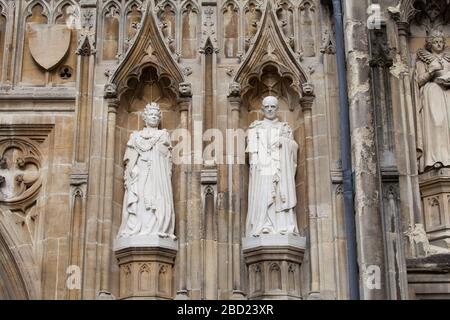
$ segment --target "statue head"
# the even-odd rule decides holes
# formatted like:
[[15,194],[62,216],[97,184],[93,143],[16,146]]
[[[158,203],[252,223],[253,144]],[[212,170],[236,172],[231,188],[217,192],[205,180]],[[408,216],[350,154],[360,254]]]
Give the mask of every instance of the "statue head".
[[179,92],[181,97],[190,97],[192,94],[191,83],[185,82],[181,82],[179,85]]
[[429,51],[435,53],[441,53],[445,50],[446,46],[446,39],[442,31],[438,30],[432,30],[428,36],[426,40],[425,48]]
[[152,102],[151,104],[147,104],[144,111],[143,115],[143,119],[145,123],[146,127],[153,128],[158,128],[159,125],[161,120],[161,111],[159,105],[156,103]]
[[269,120],[273,120],[277,118],[277,112],[279,108],[278,104],[278,100],[276,97],[272,96],[267,96],[263,101],[262,106],[263,104],[262,111],[263,113],[265,118]]

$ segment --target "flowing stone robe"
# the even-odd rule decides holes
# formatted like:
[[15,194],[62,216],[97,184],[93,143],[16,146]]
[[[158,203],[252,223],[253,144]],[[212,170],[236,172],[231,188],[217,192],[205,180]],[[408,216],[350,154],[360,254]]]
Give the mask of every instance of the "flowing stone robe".
[[[450,91],[447,86],[437,83],[441,80],[447,78],[450,71],[450,56],[446,53],[440,59],[434,54],[422,49],[418,51],[417,58],[415,76],[415,92],[417,123],[417,148],[421,155],[419,162],[420,171],[424,171],[428,168],[440,164],[443,166],[450,166]],[[433,79],[428,79],[428,75],[429,66],[433,63],[441,63],[445,69]]]
[[250,156],[250,172],[248,212],[246,230],[247,237],[265,234],[298,234],[298,229],[295,208],[297,204],[295,178],[298,146],[294,139],[289,125],[276,120],[255,121],[250,127],[248,135],[248,146],[247,151]]
[[155,235],[174,238],[174,224],[175,220],[171,179],[172,169],[170,134],[165,130],[146,130],[135,132],[131,135],[124,158],[126,164],[125,177],[125,190],[122,223],[119,233],[119,237],[130,237],[138,235]]

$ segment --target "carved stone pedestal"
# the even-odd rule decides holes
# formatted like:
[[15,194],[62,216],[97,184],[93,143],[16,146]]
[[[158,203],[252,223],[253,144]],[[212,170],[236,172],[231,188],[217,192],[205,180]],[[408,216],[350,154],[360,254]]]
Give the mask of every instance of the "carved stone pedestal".
[[262,235],[261,237],[243,238],[243,251],[246,264],[248,268],[249,286],[249,290],[248,299],[253,300],[279,299],[288,300],[292,300],[301,299],[300,278],[300,268],[302,263],[305,250],[305,238],[291,235]]
[[444,168],[443,169],[435,170],[424,173],[420,177],[420,189],[422,198],[425,229],[429,239],[430,244],[446,248],[450,248],[450,168]]
[[177,241],[167,238],[160,238],[156,236],[140,236],[131,238],[123,238],[116,240],[114,248],[120,271],[119,299],[131,299],[166,300],[173,299],[173,267],[178,248]]

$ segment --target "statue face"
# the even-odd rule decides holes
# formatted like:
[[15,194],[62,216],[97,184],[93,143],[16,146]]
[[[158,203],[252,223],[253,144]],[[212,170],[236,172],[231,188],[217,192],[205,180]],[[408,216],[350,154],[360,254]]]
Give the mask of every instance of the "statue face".
[[432,39],[431,46],[433,52],[436,53],[440,53],[444,51],[445,47],[445,39],[444,39],[440,37],[435,37],[437,38]]
[[144,119],[147,127],[156,128],[158,127],[161,120],[160,114],[159,111],[155,110],[149,110],[146,114]]
[[180,83],[179,87],[179,91],[181,95],[190,95],[191,93],[191,84],[189,83]]
[[264,98],[262,111],[264,115],[264,116],[266,119],[273,120],[277,118],[278,104],[278,102],[276,98],[272,97],[269,97],[265,99]]

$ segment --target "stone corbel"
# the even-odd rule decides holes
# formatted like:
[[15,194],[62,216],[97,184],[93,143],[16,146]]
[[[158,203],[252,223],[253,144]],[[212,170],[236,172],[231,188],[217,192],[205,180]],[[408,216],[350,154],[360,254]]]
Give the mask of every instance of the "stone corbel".
[[179,97],[182,98],[189,98],[189,100],[192,96],[192,87],[191,83],[187,82],[181,82],[179,85],[178,92],[179,90]]
[[314,86],[310,83],[305,83],[303,84],[302,85],[302,96],[300,99],[300,104],[302,108],[303,111],[312,111],[312,109],[313,103],[315,99]]

